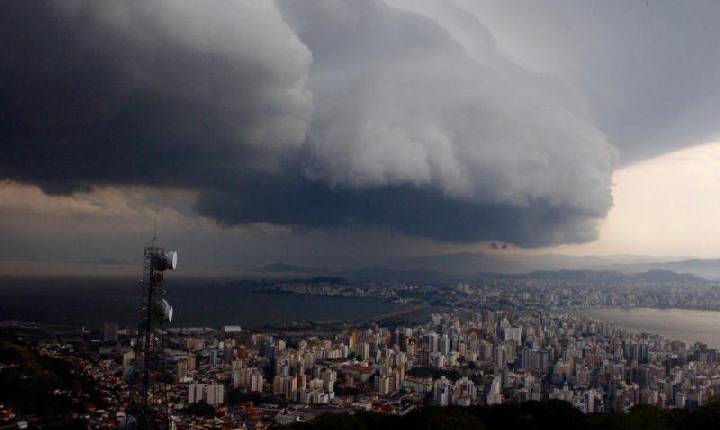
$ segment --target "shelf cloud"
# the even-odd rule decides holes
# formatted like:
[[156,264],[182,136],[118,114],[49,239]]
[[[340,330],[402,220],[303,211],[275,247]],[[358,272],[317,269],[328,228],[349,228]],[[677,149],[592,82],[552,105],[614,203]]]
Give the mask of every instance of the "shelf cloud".
[[139,186],[188,190],[195,197],[195,212],[225,225],[268,223],[303,229],[379,228],[453,243],[494,240],[532,247],[591,241],[597,236],[597,224],[612,206],[611,177],[625,146],[619,127],[608,126],[610,115],[599,115],[594,96],[581,93],[576,82],[559,74],[537,72],[504,52],[475,10],[458,6],[462,2],[342,1],[181,0],[102,2],[78,0],[5,2],[0,7],[0,103],[0,179],[37,185],[46,193],[67,195],[98,186]]

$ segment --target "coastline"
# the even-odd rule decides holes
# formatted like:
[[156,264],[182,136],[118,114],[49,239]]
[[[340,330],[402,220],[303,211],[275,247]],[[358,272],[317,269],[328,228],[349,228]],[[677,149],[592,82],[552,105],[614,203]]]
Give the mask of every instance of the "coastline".
[[588,308],[573,310],[575,314],[591,319],[610,323],[619,328],[636,332],[644,332],[658,335],[671,340],[677,340],[689,343],[702,342],[713,348],[720,348],[720,333],[717,329],[720,325],[720,311],[677,308],[618,308],[605,307],[601,308]]

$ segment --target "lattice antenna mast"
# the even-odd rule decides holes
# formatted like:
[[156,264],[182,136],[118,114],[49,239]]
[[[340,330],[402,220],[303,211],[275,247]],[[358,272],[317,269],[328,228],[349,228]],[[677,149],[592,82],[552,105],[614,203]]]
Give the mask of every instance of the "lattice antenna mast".
[[169,424],[165,384],[169,378],[165,364],[163,348],[165,329],[172,319],[173,309],[165,299],[164,274],[165,270],[175,270],[177,263],[177,253],[156,245],[157,223],[153,239],[144,249],[143,279],[141,284],[142,300],[138,333],[135,345],[135,361],[131,390],[131,404],[128,411],[136,420],[133,426],[139,429],[157,429],[168,430]]
[[156,210],[154,218],[154,230],[152,242],[153,246],[158,236],[158,215]]

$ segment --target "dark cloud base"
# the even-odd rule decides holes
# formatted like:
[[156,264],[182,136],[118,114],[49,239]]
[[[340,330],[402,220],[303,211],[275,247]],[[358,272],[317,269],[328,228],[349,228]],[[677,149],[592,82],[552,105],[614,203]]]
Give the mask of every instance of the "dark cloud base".
[[[595,239],[597,233],[595,229],[596,219],[594,215],[537,201],[526,207],[480,203],[452,198],[437,190],[407,186],[364,189],[331,188],[318,183],[309,182],[299,176],[291,179],[275,180],[264,178],[238,183],[231,194],[226,190],[201,193],[196,207],[198,212],[228,225],[263,222],[306,228],[351,228],[356,226],[389,228],[410,235],[459,242],[474,242],[482,240],[499,240],[530,247],[546,246],[550,244],[583,242]],[[578,225],[578,231],[568,232],[568,225]]]
[[[49,194],[68,194],[102,184],[184,188],[198,191],[197,212],[227,225],[262,222],[314,229],[371,226],[392,229],[411,235],[458,242],[497,240],[530,247],[591,240],[596,236],[595,223],[608,207],[583,212],[574,206],[552,203],[549,198],[538,198],[525,205],[452,197],[434,184],[420,186],[397,184],[357,187],[307,180],[304,149],[290,143],[278,151],[255,141],[270,120],[282,124],[303,114],[275,94],[278,88],[293,92],[299,78],[290,65],[284,70],[282,51],[275,63],[205,51],[180,42],[156,22],[142,14],[142,2],[129,2],[148,33],[141,40],[98,19],[91,6],[71,15],[61,14],[55,2],[28,1],[1,2],[0,18],[0,179],[36,184]],[[427,39],[426,43],[444,51],[450,46],[454,57],[462,52],[436,26],[425,32],[426,21],[395,13],[383,15],[379,30],[411,24],[414,36],[406,41]],[[264,171],[260,165],[270,154],[279,168]],[[370,2],[368,20],[381,5],[377,2]],[[406,39],[396,39],[396,45],[405,46]],[[322,55],[334,55],[330,45]],[[392,61],[394,57],[388,54],[383,61]],[[332,113],[332,105],[321,110]],[[332,124],[332,116],[322,119]]]

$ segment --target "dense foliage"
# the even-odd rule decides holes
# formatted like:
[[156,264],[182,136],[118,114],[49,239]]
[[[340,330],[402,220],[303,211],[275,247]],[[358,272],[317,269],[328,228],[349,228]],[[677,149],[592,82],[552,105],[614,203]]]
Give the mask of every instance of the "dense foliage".
[[241,405],[246,402],[251,402],[255,404],[270,403],[275,404],[279,404],[286,406],[288,402],[281,402],[271,395],[253,392],[247,392],[241,389],[233,389],[228,395],[227,400],[227,404],[233,406]]
[[449,379],[454,381],[460,378],[462,376],[458,370],[450,368],[440,368],[422,367],[418,366],[410,369],[407,374],[411,376],[426,377],[432,377],[433,379],[437,379],[443,376],[447,377]]
[[703,429],[720,428],[720,402],[714,402],[696,410],[664,410],[650,406],[637,406],[627,413],[582,414],[567,402],[552,400],[550,401],[532,402],[485,407],[433,407],[411,412],[403,417],[368,413],[346,414],[325,414],[312,421],[303,423],[294,423],[288,427],[292,430],[399,430],[405,429],[420,430],[450,429],[457,430],[491,430],[512,429],[535,430],[579,430],[583,429],[596,430],[628,430]]
[[216,415],[216,411],[215,407],[211,405],[204,401],[193,403],[186,406],[181,412],[182,413],[187,415],[191,415],[201,417],[213,417]]
[[93,383],[89,378],[74,371],[73,366],[67,362],[37,354],[30,344],[11,335],[0,332],[0,362],[4,367],[0,372],[0,403],[13,407],[18,415],[37,419],[32,421],[33,427],[54,428],[85,428],[84,421],[72,419],[72,412],[84,413],[88,405],[102,408],[103,402]]

